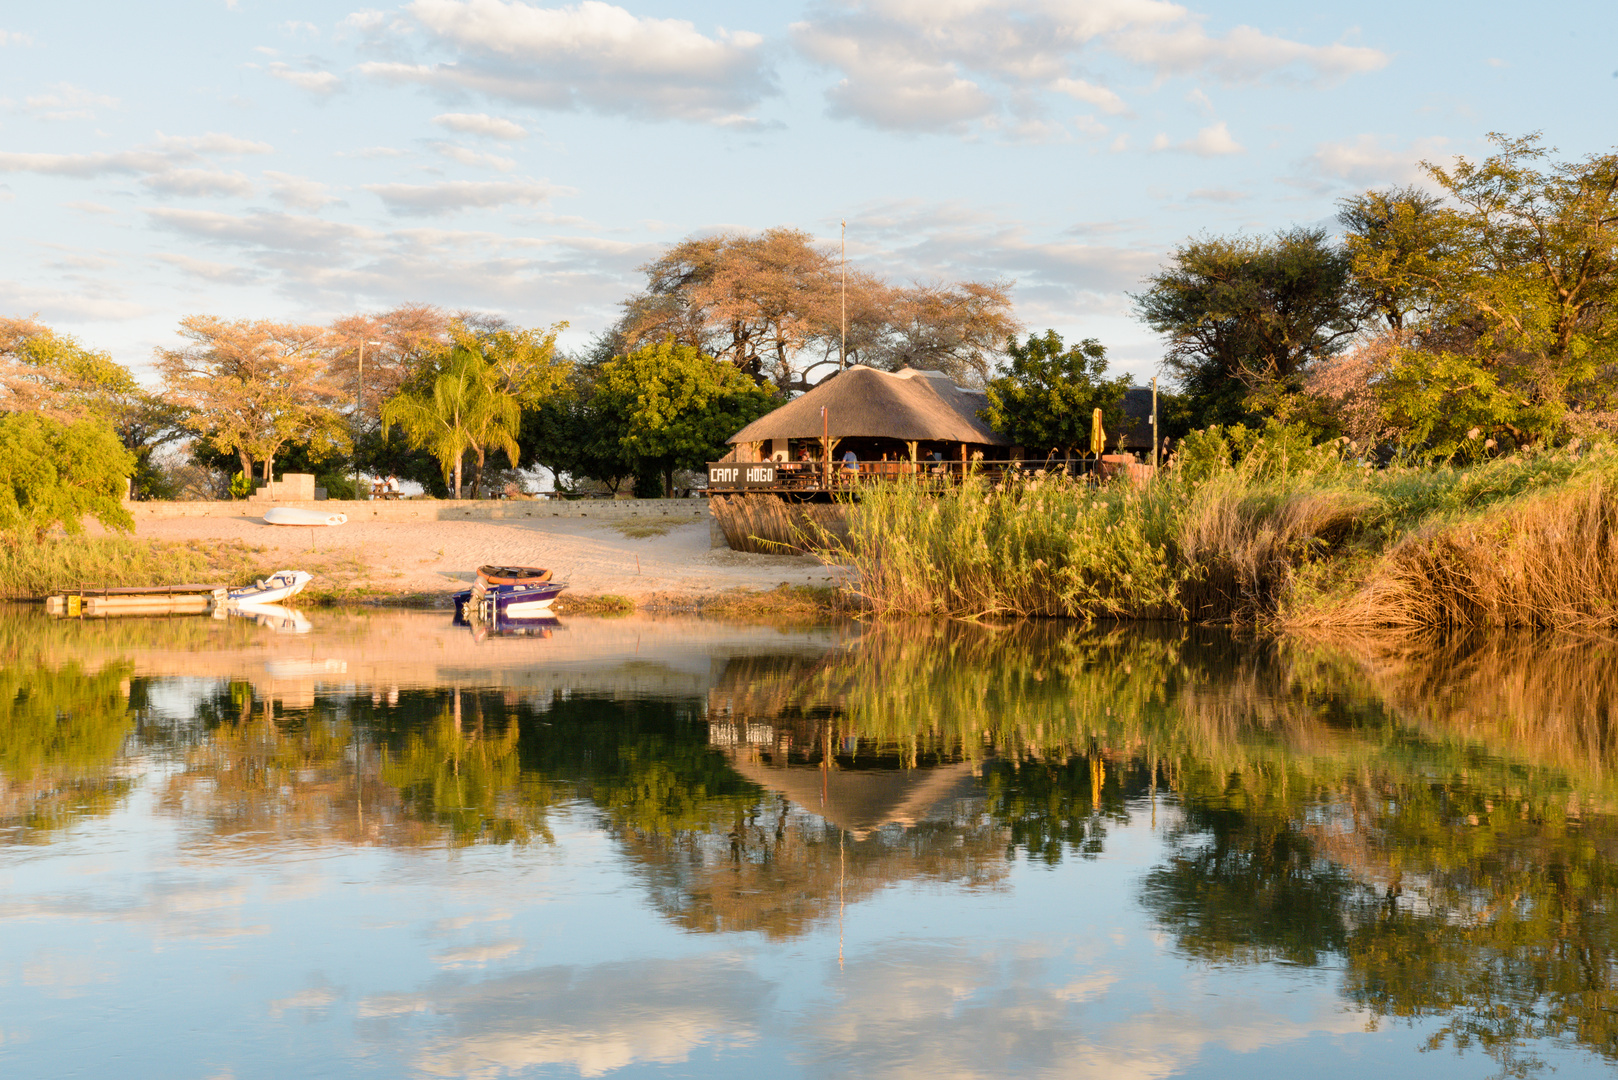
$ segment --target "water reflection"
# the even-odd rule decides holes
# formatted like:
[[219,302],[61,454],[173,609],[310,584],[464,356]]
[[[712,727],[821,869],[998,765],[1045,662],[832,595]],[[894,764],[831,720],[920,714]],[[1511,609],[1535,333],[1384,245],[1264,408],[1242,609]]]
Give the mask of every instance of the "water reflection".
[[[1014,1019],[985,1008],[977,1020],[1022,1032],[998,1052],[1033,1070],[1082,1054],[1116,1072],[1174,1072],[1215,1043],[1243,1053],[1396,1019],[1415,1021],[1427,1046],[1485,1050],[1509,1072],[1526,1073],[1567,1046],[1608,1064],[1618,1062],[1617,794],[1612,723],[1618,652],[1609,641],[1497,637],[1416,648],[1376,642],[1244,641],[1210,631],[935,625],[785,632],[682,622],[569,620],[567,632],[481,645],[440,615],[316,614],[312,632],[288,637],[245,621],[71,624],[11,612],[0,619],[0,843],[70,845],[75,827],[138,811],[173,825],[187,859],[275,859],[292,850],[566,854],[610,842],[612,871],[667,928],[782,947],[823,932],[842,940],[850,911],[896,891],[943,890],[983,913],[1013,914],[1044,872],[1150,854],[1109,897],[1162,934],[1169,956],[1230,972],[1319,970],[1351,1013],[1315,1008],[1290,1019],[1165,1020],[1143,1003],[1134,1015],[1190,1041],[1177,1056],[1169,1034],[1099,1043],[1074,1026],[1078,1011],[1130,1001],[1126,957],[1079,962],[1047,908],[1016,915],[1027,938],[1012,952],[959,937],[839,955],[838,1005],[801,1006],[793,1033],[770,1032],[780,986],[769,966],[717,952],[697,963],[656,956],[538,965],[522,936],[479,938],[433,954],[442,974],[413,987],[362,994],[349,1003],[364,1040],[411,1042],[411,1067],[431,1075],[502,1074],[558,1065],[592,1076],[633,1063],[672,1064],[786,1037],[802,1068],[915,1069],[946,1045],[959,1063],[983,1057],[945,1036],[945,1018],[984,985],[1021,986]],[[274,1015],[332,1015],[342,996],[316,985],[272,999]],[[600,1023],[605,1012],[625,1009],[645,1022]],[[453,972],[493,966],[499,973],[469,981]]]

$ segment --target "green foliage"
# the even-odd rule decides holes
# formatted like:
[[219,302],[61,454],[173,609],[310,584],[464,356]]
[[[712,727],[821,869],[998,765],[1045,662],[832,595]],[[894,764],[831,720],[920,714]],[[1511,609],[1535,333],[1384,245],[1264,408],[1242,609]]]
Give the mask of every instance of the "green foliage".
[[488,447],[502,449],[515,468],[520,454],[515,439],[522,418],[519,399],[500,386],[498,371],[477,352],[458,347],[446,357],[441,369],[423,386],[420,381],[389,400],[382,408],[383,434],[398,426],[412,447],[428,450],[440,463],[446,483],[453,474],[455,496],[460,498],[462,459],[472,452],[481,466]]
[[1027,454],[1036,458],[1055,452],[1080,453],[1088,446],[1093,409],[1102,408],[1106,430],[1118,430],[1123,417],[1122,396],[1131,383],[1128,375],[1106,380],[1105,348],[1093,337],[1067,348],[1054,329],[1042,335],[1030,334],[1024,343],[1008,340],[1009,372],[987,384],[988,408],[984,415],[990,426],[1022,447]]
[[1281,480],[1302,475],[1333,473],[1342,467],[1341,444],[1315,445],[1311,427],[1296,423],[1289,424],[1270,419],[1254,429],[1240,424],[1224,426],[1216,425],[1188,434],[1176,448],[1174,462],[1181,480],[1196,482],[1239,468],[1246,478],[1256,480]]
[[244,471],[232,475],[229,486],[229,491],[232,498],[238,500],[247,498],[253,492],[254,482]]
[[662,476],[665,494],[672,494],[672,473],[677,469],[697,468],[725,453],[725,440],[777,404],[773,394],[755,383],[734,366],[704,355],[696,349],[668,338],[658,345],[646,346],[603,364],[591,406],[604,430],[613,432],[633,472],[651,471]]
[[88,513],[110,528],[132,531],[134,522],[122,505],[128,477],[134,470],[136,461],[105,425],[87,420],[64,424],[39,415],[0,415],[0,529],[15,543],[25,535],[38,543],[53,526],[60,525],[71,535],[82,533],[82,518]]
[[1445,195],[1443,204],[1414,192],[1370,193],[1345,204],[1346,243],[1359,285],[1397,334],[1397,349],[1377,388],[1393,425],[1412,451],[1444,459],[1466,452],[1466,443],[1478,437],[1498,450],[1614,432],[1618,393],[1613,375],[1618,363],[1618,154],[1593,155],[1577,162],[1550,163],[1537,135],[1515,139],[1495,134],[1496,152],[1478,163],[1460,157],[1450,166],[1423,166]]
[[1175,250],[1171,265],[1146,279],[1147,290],[1134,297],[1136,313],[1169,343],[1164,365],[1192,400],[1201,423],[1231,423],[1250,418],[1256,413],[1288,409],[1307,364],[1342,349],[1359,326],[1359,306],[1350,285],[1348,256],[1329,242],[1323,229],[1294,228],[1269,239],[1209,238],[1190,242]]

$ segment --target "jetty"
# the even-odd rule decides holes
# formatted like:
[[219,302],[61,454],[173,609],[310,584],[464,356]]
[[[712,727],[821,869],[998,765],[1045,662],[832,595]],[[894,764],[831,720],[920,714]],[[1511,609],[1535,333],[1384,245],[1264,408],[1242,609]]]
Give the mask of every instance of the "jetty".
[[83,586],[46,597],[47,614],[69,617],[101,617],[123,615],[210,614],[224,606],[228,596],[228,589],[223,585],[183,584],[179,585],[112,588],[92,588]]

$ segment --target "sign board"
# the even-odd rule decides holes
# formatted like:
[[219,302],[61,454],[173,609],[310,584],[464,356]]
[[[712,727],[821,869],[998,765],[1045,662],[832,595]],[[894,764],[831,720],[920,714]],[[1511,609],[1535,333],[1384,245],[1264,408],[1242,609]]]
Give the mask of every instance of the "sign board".
[[777,468],[774,463],[710,463],[708,467],[708,490],[723,489],[742,489],[756,487],[772,487],[777,485]]

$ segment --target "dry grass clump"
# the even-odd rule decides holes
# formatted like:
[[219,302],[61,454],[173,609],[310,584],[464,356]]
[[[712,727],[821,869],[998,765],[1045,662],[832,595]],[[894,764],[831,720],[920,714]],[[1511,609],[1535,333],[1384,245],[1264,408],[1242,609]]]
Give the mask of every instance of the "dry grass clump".
[[710,512],[721,527],[732,550],[766,554],[802,554],[846,543],[849,533],[849,507],[845,504],[789,502],[774,495],[713,496],[710,500]]
[[610,522],[607,527],[615,529],[627,538],[636,539],[644,539],[663,536],[672,529],[702,520],[702,515],[685,514],[631,519],[622,521]]
[[800,623],[820,623],[849,613],[839,590],[830,586],[794,585],[784,583],[768,591],[734,590],[708,600],[701,606],[703,616],[752,621]]
[[1564,629],[1618,625],[1618,481],[1599,474],[1498,507],[1486,514],[1420,529],[1391,546],[1361,587],[1332,616],[1339,623],[1440,631],[1475,626],[1542,627]]
[[1200,621],[1232,619],[1246,623],[1275,616],[1286,599],[1298,568],[1311,560],[1327,556],[1354,533],[1356,526],[1374,513],[1376,503],[1367,493],[1349,490],[1254,491],[1238,481],[1205,485],[1186,505],[1175,526],[1174,549],[1181,570],[1177,600],[1185,618]]

